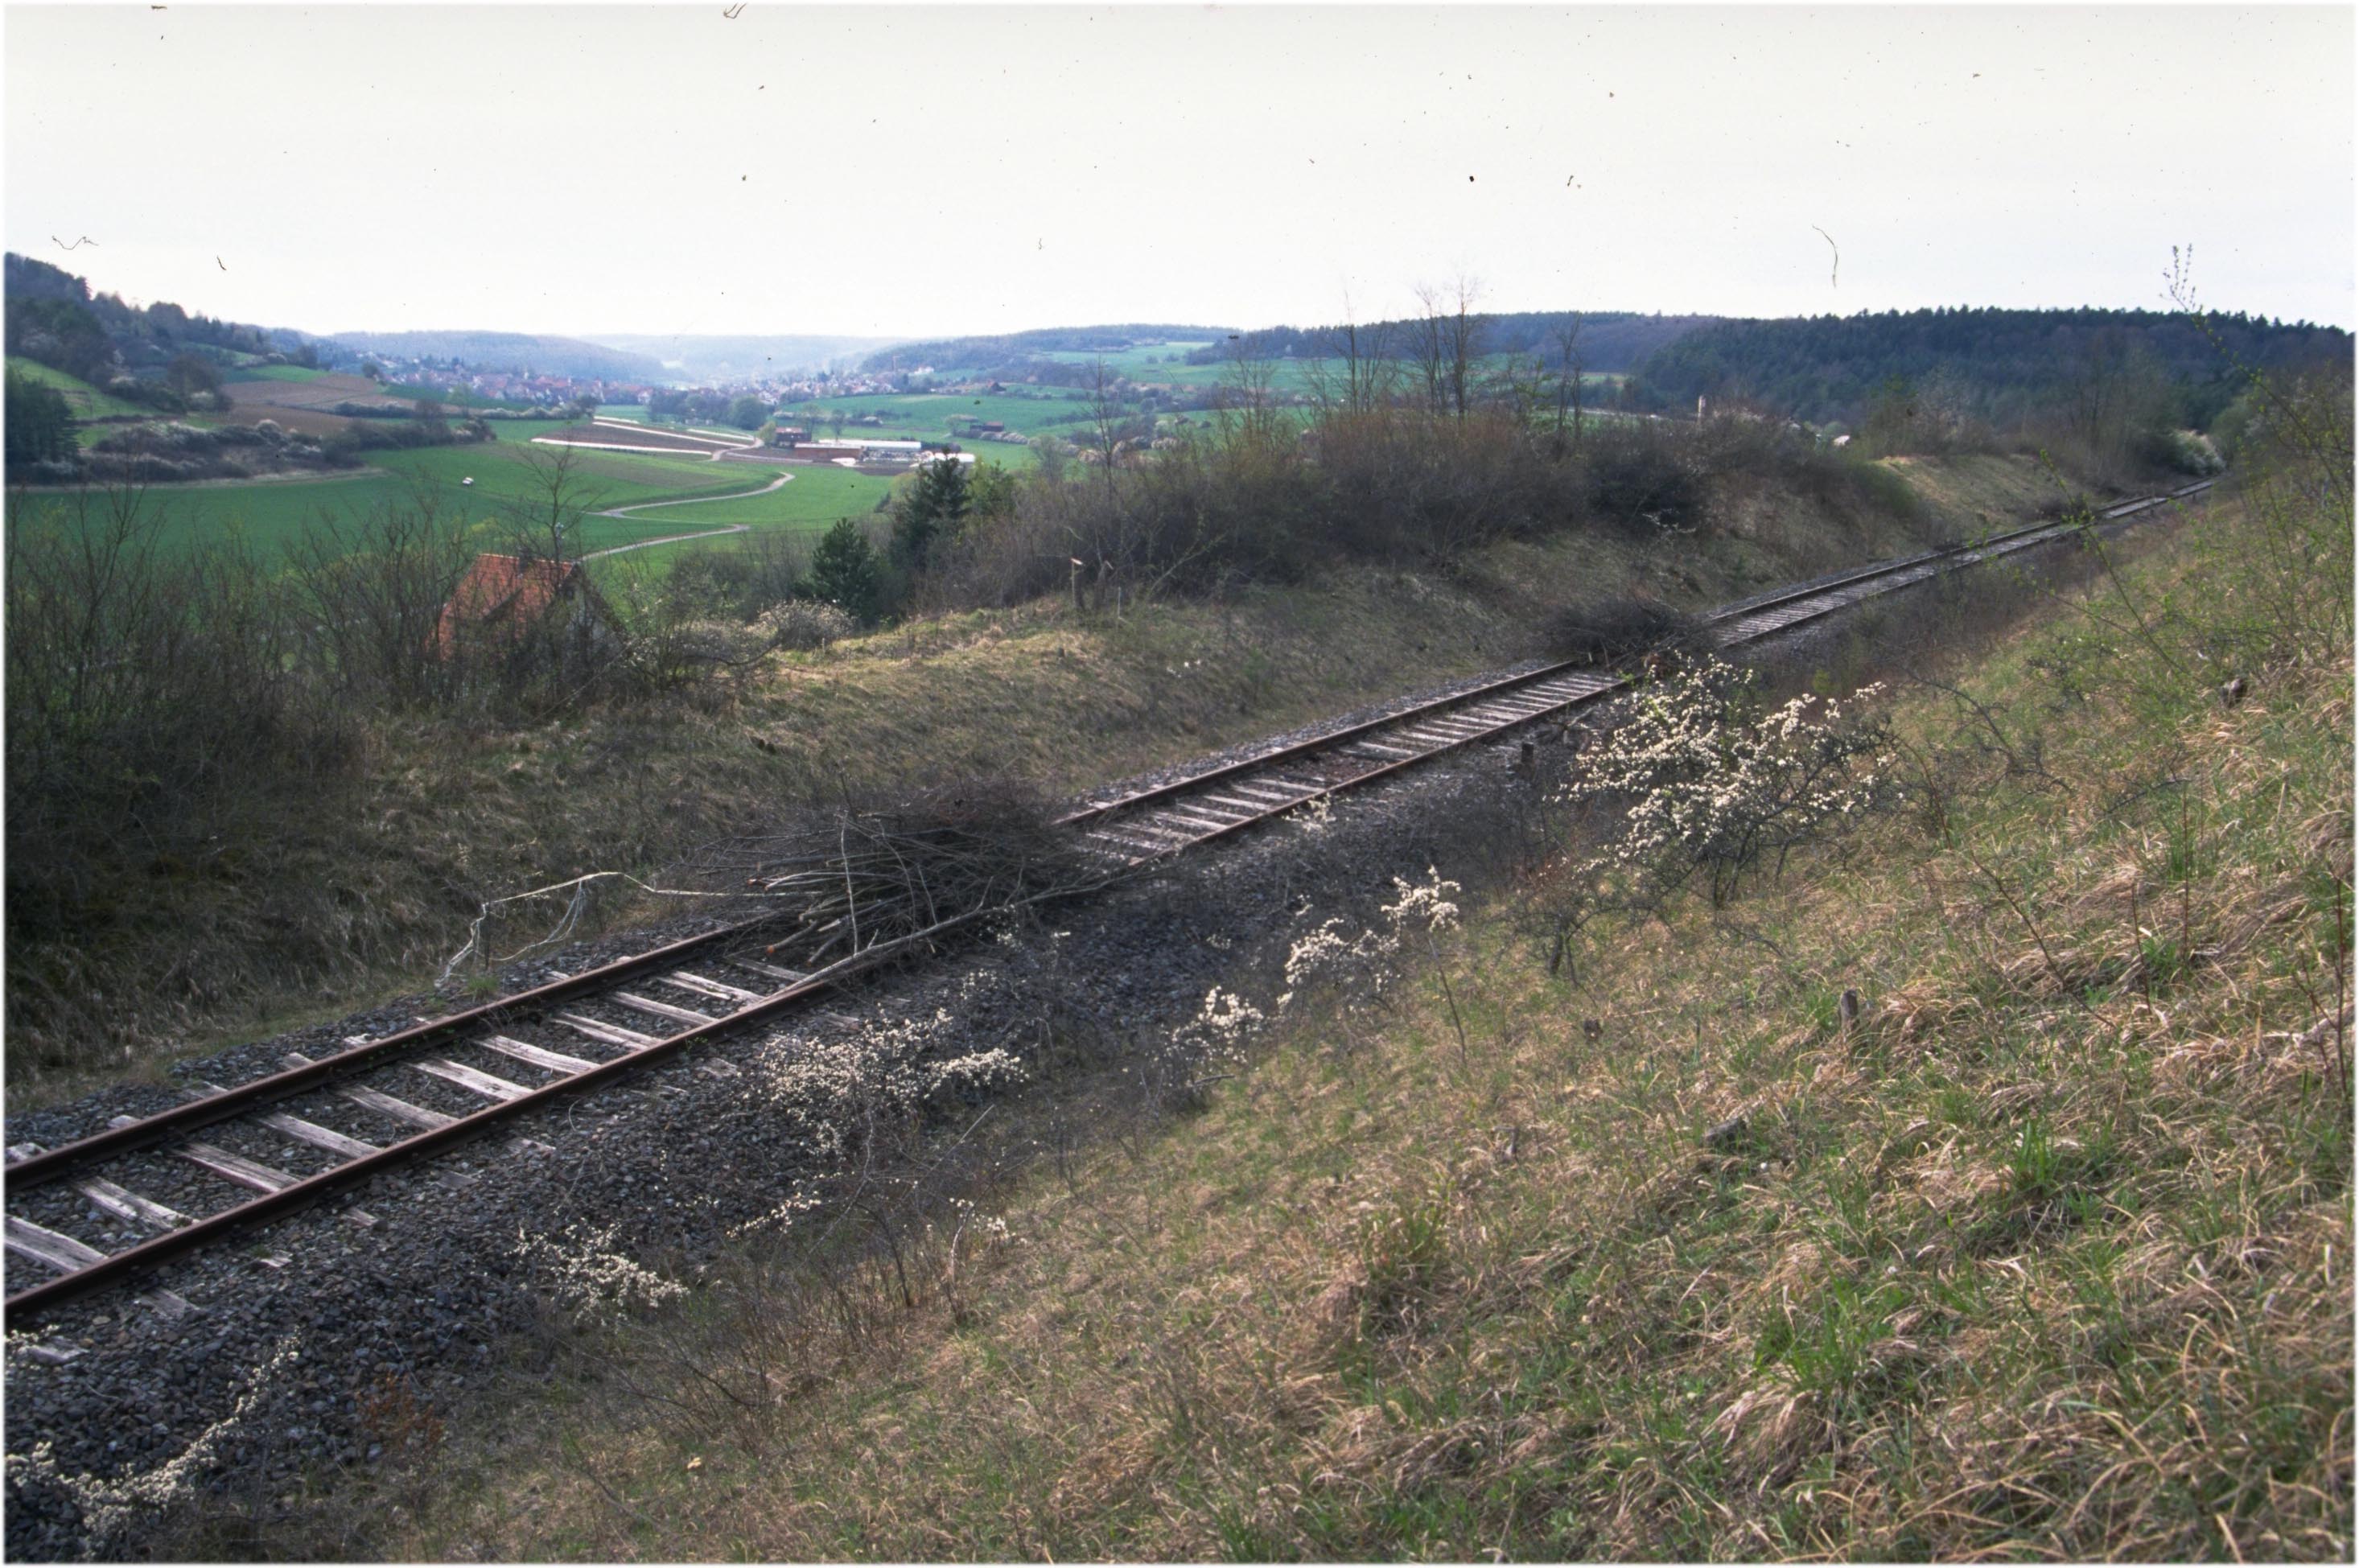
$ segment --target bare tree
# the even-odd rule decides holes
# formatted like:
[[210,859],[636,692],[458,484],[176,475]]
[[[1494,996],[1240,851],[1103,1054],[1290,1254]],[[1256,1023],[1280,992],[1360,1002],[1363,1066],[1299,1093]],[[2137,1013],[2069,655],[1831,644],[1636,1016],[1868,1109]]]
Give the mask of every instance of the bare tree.
[[1413,329],[1414,347],[1424,383],[1429,409],[1438,415],[1447,411],[1462,422],[1470,408],[1474,362],[1481,357],[1484,319],[1473,309],[1482,290],[1479,281],[1462,274],[1447,287],[1421,283],[1415,290],[1421,312]]
[[1319,339],[1321,356],[1308,372],[1312,392],[1323,408],[1361,416],[1373,410],[1389,398],[1397,372],[1397,363],[1391,356],[1391,332],[1382,321],[1364,327],[1357,322],[1347,293],[1342,323],[1324,329]]
[[1461,275],[1451,289],[1449,315],[1442,326],[1448,347],[1451,401],[1455,417],[1462,423],[1469,408],[1474,361],[1481,357],[1484,320],[1473,310],[1480,290],[1479,282]]
[[1110,505],[1115,497],[1115,449],[1117,431],[1123,422],[1123,408],[1116,377],[1110,374],[1102,355],[1093,361],[1089,394],[1090,420],[1097,435],[1097,445]]
[[1279,430],[1273,363],[1249,353],[1242,343],[1232,345],[1216,401],[1223,439],[1266,447],[1274,441]]
[[583,468],[581,450],[568,444],[526,444],[518,455],[530,475],[527,491],[504,506],[502,514],[518,556],[561,561],[580,556],[579,526],[604,498]]
[[1439,416],[1445,407],[1448,378],[1447,335],[1444,325],[1447,308],[1442,291],[1434,285],[1420,282],[1414,290],[1420,310],[1410,328],[1411,348],[1423,389],[1427,412]]
[[1567,417],[1570,412],[1570,434],[1571,444],[1578,446],[1582,436],[1582,401],[1581,364],[1578,340],[1582,322],[1580,314],[1574,311],[1555,336],[1558,358],[1556,438],[1560,450],[1565,446],[1568,432]]

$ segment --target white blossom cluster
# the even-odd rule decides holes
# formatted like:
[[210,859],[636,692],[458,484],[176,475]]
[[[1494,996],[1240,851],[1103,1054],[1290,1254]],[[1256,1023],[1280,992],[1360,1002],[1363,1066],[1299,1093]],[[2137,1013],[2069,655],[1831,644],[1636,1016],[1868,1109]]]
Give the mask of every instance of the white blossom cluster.
[[726,1234],[733,1241],[760,1232],[781,1233],[788,1231],[805,1215],[822,1208],[822,1200],[815,1193],[799,1190],[775,1206],[760,1214],[730,1227]]
[[955,1197],[949,1202],[956,1221],[951,1232],[953,1248],[962,1238],[971,1232],[986,1245],[995,1247],[1011,1244],[1015,1239],[1004,1216],[984,1214],[971,1199]]
[[1184,1077],[1197,1077],[1208,1072],[1231,1069],[1243,1064],[1246,1044],[1266,1020],[1264,1013],[1236,994],[1214,985],[1208,991],[1197,1015],[1169,1036],[1162,1052],[1167,1069]]
[[56,1467],[51,1443],[43,1440],[25,1454],[7,1456],[10,1477],[18,1484],[53,1486],[71,1499],[92,1542],[111,1541],[127,1526],[150,1517],[190,1495],[199,1475],[209,1466],[222,1443],[245,1424],[282,1371],[300,1359],[299,1340],[291,1334],[280,1340],[270,1356],[248,1375],[231,1410],[199,1434],[179,1454],[151,1470],[105,1479],[84,1473],[67,1476]]
[[553,1300],[578,1318],[613,1321],[632,1312],[650,1310],[688,1295],[687,1286],[644,1266],[619,1250],[614,1228],[569,1225],[557,1238],[521,1234],[512,1255],[547,1271]]
[[[1839,701],[1799,697],[1770,712],[1759,712],[1756,677],[1711,658],[1625,700],[1604,738],[1559,795],[1566,804],[1618,804],[1624,815],[1602,851],[1575,868],[1577,877],[1597,885],[1607,900],[1640,902],[1666,896],[1700,871],[1709,877],[1715,903],[1733,894],[1738,876],[1767,855],[1779,855],[1897,794],[1888,732],[1876,721],[1847,717]],[[1882,690],[1874,684],[1854,694],[1853,703],[1864,703]]]
[[951,1033],[955,1022],[949,1009],[939,1009],[931,1018],[875,1025],[850,1037],[812,1041],[773,1041],[766,1074],[770,1102],[784,1113],[795,1132],[822,1152],[838,1159],[850,1153],[879,1122],[905,1119],[939,1098],[1003,1087],[1021,1080],[1025,1071],[1018,1058],[1000,1048],[951,1056],[937,1055],[939,1041]]
[[1322,791],[1286,814],[1286,820],[1313,837],[1325,833],[1333,822],[1332,794]]
[[1396,963],[1406,934],[1414,930],[1430,933],[1455,928],[1461,909],[1452,898],[1462,890],[1459,883],[1442,877],[1430,866],[1426,883],[1415,884],[1396,877],[1397,902],[1381,907],[1389,929],[1382,931],[1369,929],[1346,936],[1347,922],[1334,918],[1292,944],[1285,967],[1285,990],[1276,1001],[1282,1012],[1302,990],[1319,985],[1373,997],[1382,996],[1396,974]]
[[1459,883],[1439,877],[1437,869],[1429,866],[1427,883],[1416,886],[1400,877],[1394,877],[1395,887],[1400,897],[1397,903],[1382,907],[1397,935],[1415,926],[1434,932],[1457,927],[1461,909],[1451,898],[1462,890]]

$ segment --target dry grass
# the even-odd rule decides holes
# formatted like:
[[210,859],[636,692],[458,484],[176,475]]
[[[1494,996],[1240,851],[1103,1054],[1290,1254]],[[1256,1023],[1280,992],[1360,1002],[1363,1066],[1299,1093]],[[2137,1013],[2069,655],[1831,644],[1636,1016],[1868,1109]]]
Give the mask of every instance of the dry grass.
[[[1946,793],[1931,793],[1746,900],[1598,935],[1579,990],[1549,981],[1508,918],[1481,918],[1410,967],[1374,1015],[1306,1004],[1200,1117],[1034,1170],[994,1196],[1006,1236],[970,1226],[924,1250],[913,1308],[843,1275],[858,1317],[774,1290],[747,1309],[758,1260],[601,1345],[638,1377],[693,1345],[701,1370],[759,1372],[758,1410],[712,1421],[570,1375],[432,1467],[369,1483],[405,1508],[369,1545],[401,1557],[712,1558],[2015,1557],[2349,1559],[2352,1540],[2351,659],[2251,665],[2253,695],[2223,710],[2199,679],[2094,681],[2127,658],[2105,626],[2071,606],[1959,680],[1961,690],[2042,746],[2037,775],[1993,766],[1984,717],[1940,692],[1909,698],[1895,714]],[[2222,609],[2235,515],[2127,575],[2140,604],[2192,584]]]

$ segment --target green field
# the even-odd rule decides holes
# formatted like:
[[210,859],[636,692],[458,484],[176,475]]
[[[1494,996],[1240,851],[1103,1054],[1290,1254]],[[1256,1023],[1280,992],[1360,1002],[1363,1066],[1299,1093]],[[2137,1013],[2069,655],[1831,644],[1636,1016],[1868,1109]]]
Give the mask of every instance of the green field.
[[[1158,363],[1165,354],[1182,356],[1190,349],[1207,346],[1200,343],[1175,343],[1164,347],[1131,350],[1102,356],[1078,351],[1055,351],[1041,356],[1060,363],[1088,365],[1102,357],[1109,371],[1142,384],[1158,384],[1194,388],[1218,387],[1230,376],[1230,366],[1223,361],[1208,364]],[[1274,389],[1282,396],[1312,396],[1321,373],[1340,376],[1340,362],[1288,358],[1268,362]],[[1475,361],[1479,377],[1488,380],[1529,364],[1527,355],[1489,354]],[[1590,372],[1582,376],[1584,387],[1605,391],[1623,379],[1620,374]],[[1404,390],[1420,375],[1412,360],[1395,359],[1396,374]]]
[[1088,365],[1103,360],[1110,372],[1144,383],[1181,382],[1188,372],[1218,372],[1219,365],[1190,365],[1183,363],[1190,352],[1212,346],[1208,342],[1198,340],[1133,348],[1114,353],[1098,354],[1086,351],[1049,351],[1039,356],[1061,363]]
[[[748,525],[755,532],[815,535],[844,517],[866,517],[890,490],[892,480],[827,465],[794,468],[786,486],[758,496],[663,507],[622,518],[596,517],[586,522],[578,539],[585,550],[603,550],[642,539],[665,538],[698,528],[717,530],[708,544],[691,539],[607,558],[607,565],[627,563],[627,570],[667,571],[683,550],[699,548],[740,548],[752,535],[717,532],[731,525]],[[756,475],[755,484],[767,481],[753,465],[731,465]]]
[[[163,509],[172,537],[192,541],[235,531],[256,549],[285,550],[318,522],[354,518],[378,504],[406,504],[420,487],[443,505],[495,529],[507,511],[531,504],[539,483],[525,453],[546,455],[554,449],[528,445],[530,436],[557,427],[558,421],[513,421],[496,426],[502,439],[493,443],[370,453],[370,470],[360,474],[231,484],[158,485],[146,490],[148,502]],[[626,453],[584,452],[574,456],[580,499],[595,509],[647,501],[730,494],[766,483],[768,471],[750,465]],[[34,508],[56,506],[62,498],[39,492],[9,504]],[[629,530],[617,539],[647,537],[646,528],[624,525]]]
[[5,362],[9,372],[22,375],[33,381],[59,391],[64,397],[73,417],[79,419],[121,416],[149,416],[154,412],[104,392],[79,379],[31,359],[8,354]]
[[[819,529],[845,516],[867,514],[890,487],[892,480],[830,465],[812,465],[782,470],[791,476],[787,485],[765,495],[733,500],[713,500],[636,513],[626,523],[638,537],[682,526],[741,524]],[[775,474],[755,464],[732,464],[727,466],[745,489],[766,483]]]

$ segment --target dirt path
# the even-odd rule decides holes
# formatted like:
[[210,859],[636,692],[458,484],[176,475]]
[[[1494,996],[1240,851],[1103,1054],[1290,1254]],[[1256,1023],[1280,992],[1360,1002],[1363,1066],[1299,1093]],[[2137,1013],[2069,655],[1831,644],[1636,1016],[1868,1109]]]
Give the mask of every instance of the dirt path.
[[[753,490],[715,496],[689,497],[673,500],[632,504],[606,509],[592,515],[627,520],[627,515],[669,506],[711,504],[761,496],[779,489],[794,478],[792,474],[781,474],[766,485]],[[647,539],[585,553],[581,559],[594,559],[688,539],[712,539],[749,531],[751,524],[739,523],[683,534]]]

